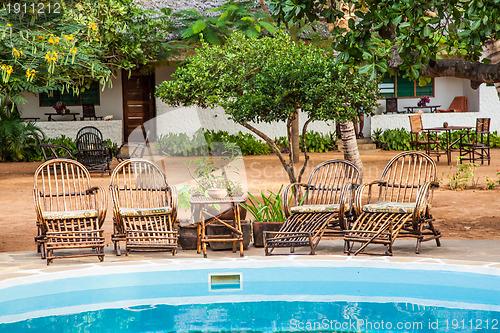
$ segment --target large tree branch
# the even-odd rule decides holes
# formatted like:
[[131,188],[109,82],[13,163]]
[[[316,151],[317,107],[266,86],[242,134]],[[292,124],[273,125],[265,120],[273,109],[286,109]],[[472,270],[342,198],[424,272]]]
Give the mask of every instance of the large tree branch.
[[[288,165],[276,144],[274,140],[273,140],[265,134],[249,124],[245,122],[239,122],[239,124],[256,134],[269,144],[275,154],[277,155],[286,171],[289,177],[289,179],[291,183],[295,183],[296,182],[295,175],[289,164]],[[293,163],[291,163],[292,165],[293,167]]]
[[471,80],[471,86],[473,89],[477,89],[481,83],[493,83],[500,82],[500,64],[487,64],[483,63],[469,62],[463,60],[439,59],[434,62],[426,66],[421,70],[420,75],[426,77],[453,77],[467,79]]

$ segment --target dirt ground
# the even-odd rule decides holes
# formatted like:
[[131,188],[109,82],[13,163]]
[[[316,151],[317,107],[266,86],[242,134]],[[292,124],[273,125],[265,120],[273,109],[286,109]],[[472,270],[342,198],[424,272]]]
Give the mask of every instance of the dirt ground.
[[[442,233],[444,238],[453,239],[481,239],[500,240],[500,184],[493,190],[485,190],[485,176],[498,181],[497,171],[500,167],[500,150],[492,150],[492,158],[491,165],[481,165],[476,170],[475,176],[478,180],[477,188],[458,191],[452,191],[446,186],[450,169],[445,160],[438,161],[438,177],[443,179],[443,185],[435,191],[431,212],[436,219],[436,226]],[[37,231],[33,199],[33,175],[40,162],[32,163],[0,163],[0,252],[35,250],[34,237]],[[266,189],[277,191],[282,184],[288,184],[288,179],[276,156],[250,156],[244,158],[244,163],[240,167],[240,176],[247,180],[248,190],[254,194]],[[399,152],[391,151],[361,152],[365,170],[363,178],[364,182],[378,179],[388,161]],[[170,184],[181,185],[191,179],[184,165],[186,158],[169,157],[160,159],[156,158],[156,162],[163,166]],[[342,158],[342,152],[330,152],[328,153],[312,153],[308,169],[305,175],[316,165],[328,159]],[[108,211],[104,227],[106,236],[109,243],[112,230],[112,205],[109,197],[108,202]],[[107,174],[102,177],[98,174],[92,174],[92,185],[109,186],[110,176]],[[116,160],[112,166],[116,166]]]

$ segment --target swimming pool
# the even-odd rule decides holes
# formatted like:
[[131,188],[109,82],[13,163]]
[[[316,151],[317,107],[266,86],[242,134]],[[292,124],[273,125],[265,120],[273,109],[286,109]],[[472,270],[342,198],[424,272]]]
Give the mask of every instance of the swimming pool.
[[293,257],[275,259],[191,260],[167,260],[88,265],[71,269],[46,269],[3,280],[0,284],[0,332],[29,330],[34,328],[48,332],[71,328],[75,331],[197,331],[245,330],[268,331],[333,330],[373,332],[419,332],[434,331],[447,332],[500,331],[500,267],[450,264],[424,261],[398,262],[386,260],[355,259],[331,256],[304,259]]

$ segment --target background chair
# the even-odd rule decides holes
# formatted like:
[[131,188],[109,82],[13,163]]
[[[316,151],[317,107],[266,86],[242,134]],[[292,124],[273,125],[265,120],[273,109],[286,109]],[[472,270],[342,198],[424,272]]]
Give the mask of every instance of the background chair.
[[436,155],[438,162],[440,155],[446,155],[446,150],[440,150],[441,140],[439,140],[437,132],[424,132],[422,118],[420,114],[409,115],[411,131],[410,129],[410,143],[411,149],[416,150],[423,150],[429,155]]
[[[385,113],[400,113],[398,110],[398,105],[397,98],[386,98],[386,109]],[[404,113],[403,111],[402,113]]]
[[465,96],[458,96],[453,99],[453,100],[448,109],[439,109],[438,108],[437,113],[446,112],[467,112],[467,100]]
[[[287,220],[278,232],[264,232],[264,243],[266,255],[270,255],[275,247],[289,247],[293,253],[295,247],[307,246],[311,248],[311,254],[315,254],[315,250],[326,229],[328,235],[342,235],[348,224],[346,220],[350,216],[353,187],[361,183],[361,175],[359,170],[353,163],[343,160],[330,160],[320,164],[313,169],[307,183],[296,183],[288,185],[285,189],[283,196],[284,208]],[[294,192],[295,206],[289,207],[292,192]]]
[[120,255],[120,241],[126,241],[126,255],[131,250],[156,251],[172,251],[172,255],[176,255],[178,234],[173,228],[173,224],[176,218],[177,194],[175,188],[168,185],[164,174],[157,165],[149,161],[140,159],[132,159],[121,162],[112,172],[110,188],[113,203],[114,221],[114,231],[112,237],[117,255]]
[[480,160],[483,165],[485,160],[490,164],[491,159],[490,150],[491,149],[490,142],[490,126],[491,118],[477,118],[475,131],[469,132],[466,136],[462,137],[459,144],[460,158],[460,164],[464,161],[469,161],[473,163]]
[[147,148],[148,148],[150,131],[145,131],[144,126],[145,125],[141,125],[142,130],[144,135],[142,142],[140,138],[135,138],[137,142],[130,141],[122,144],[119,148],[116,154],[116,159],[120,162],[128,159],[135,158],[143,158]]
[[[427,155],[421,152],[410,151],[398,154],[388,163],[383,172],[380,180],[361,185],[356,192],[354,207],[357,218],[350,229],[345,231],[345,252],[357,254],[362,252],[371,244],[382,244],[386,246],[386,255],[392,255],[393,251],[392,246],[397,237],[412,237],[417,239],[416,253],[419,253],[421,242],[435,239],[439,247],[441,234],[433,226],[434,219],[430,213],[430,207],[434,186],[439,186],[436,182],[436,166],[433,160]],[[371,201],[372,186],[378,186],[375,202]],[[367,202],[363,205],[364,190],[367,190]],[[354,249],[354,243],[361,243],[359,248]]]
[[54,159],[74,159],[72,152],[66,147],[59,145],[53,144],[43,143],[40,137],[36,132],[32,132],[33,137],[36,139],[39,148],[43,156],[45,161],[48,161]]
[[81,120],[85,120],[85,118],[96,120],[100,119],[101,121],[103,118],[103,116],[96,116],[95,109],[95,105],[93,104],[83,104],[82,107],[82,115]]
[[81,129],[77,134],[76,142],[77,160],[85,166],[90,171],[101,171],[101,177],[108,170],[111,174],[110,166],[112,155],[107,143],[102,138],[102,133],[96,128],[92,126],[88,126]]
[[[59,159],[54,159],[44,163],[37,168],[34,178],[34,198],[39,230],[38,240],[41,248],[42,258],[46,257],[48,265],[56,258],[96,255],[101,262],[104,257],[104,248],[105,240],[102,227],[106,215],[107,199],[104,188],[90,186],[90,175],[83,165],[76,161]],[[87,249],[95,249],[95,253],[85,254],[74,254],[54,255],[55,250]]]

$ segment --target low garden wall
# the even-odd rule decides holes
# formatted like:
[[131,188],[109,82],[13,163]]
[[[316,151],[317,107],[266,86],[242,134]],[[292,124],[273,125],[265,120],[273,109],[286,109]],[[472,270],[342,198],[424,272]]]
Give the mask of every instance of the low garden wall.
[[119,146],[122,142],[122,120],[112,120],[108,121],[96,120],[91,121],[56,121],[36,122],[36,124],[45,134],[49,138],[54,138],[61,137],[61,135],[75,139],[78,131],[85,126],[94,126],[102,132],[104,139],[109,139]]

